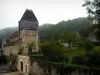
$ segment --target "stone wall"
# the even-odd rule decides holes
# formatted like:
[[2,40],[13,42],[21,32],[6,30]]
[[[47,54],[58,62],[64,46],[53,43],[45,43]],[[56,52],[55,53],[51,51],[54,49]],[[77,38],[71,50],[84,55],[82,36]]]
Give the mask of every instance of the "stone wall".
[[35,75],[45,75],[45,71],[44,73],[43,68],[41,68],[39,64],[35,61],[34,61],[31,68],[31,73]]
[[18,54],[19,46],[20,48],[21,44],[20,42],[16,42],[12,47],[13,47],[12,53],[14,54]]
[[37,30],[28,29],[24,29],[20,31],[20,37],[22,40],[23,46],[26,47],[27,47],[27,44],[30,43],[35,43],[33,44],[37,47],[33,49],[36,50],[38,50],[38,30],[36,29]]
[[59,75],[55,67],[52,66],[51,73],[51,75]]
[[11,54],[13,47],[11,46],[5,46],[3,50],[4,55],[9,56]]
[[[96,70],[87,69],[83,68],[79,68],[75,67],[71,70],[72,69],[67,67],[67,69],[65,68],[61,69],[63,68],[59,68],[59,70],[59,72],[57,67],[56,67],[52,64],[47,65],[49,63],[43,63],[46,64],[46,65],[41,64],[44,62],[38,62],[36,58],[35,60],[33,57],[33,62],[31,62],[32,60],[30,62],[30,58],[27,56],[23,56],[19,55],[18,58],[18,68],[19,72],[21,72],[25,74],[26,75],[30,74],[31,73],[33,75],[100,75],[100,71]],[[21,67],[20,64],[21,60],[23,63],[23,71],[21,71]],[[26,69],[25,65],[29,66],[28,67],[27,70],[28,70],[26,74]]]
[[15,42],[14,45],[9,46],[5,46],[3,49],[3,51],[4,55],[10,56],[8,55],[13,54],[17,55],[18,54],[18,50],[21,45],[22,44],[18,41],[19,42]]
[[[29,71],[33,74],[31,75],[59,75],[59,74],[56,69],[55,66],[54,68],[52,64],[50,69],[48,66],[49,65],[40,65],[38,61],[34,60],[31,67],[31,71]],[[41,61],[40,63],[42,63]]]

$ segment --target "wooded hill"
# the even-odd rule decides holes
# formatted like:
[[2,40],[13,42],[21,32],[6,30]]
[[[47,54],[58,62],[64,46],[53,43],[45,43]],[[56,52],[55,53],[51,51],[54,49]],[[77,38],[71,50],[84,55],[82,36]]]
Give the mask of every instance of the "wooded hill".
[[[67,33],[63,35],[67,35],[68,30],[69,31],[73,31],[80,32],[78,33],[82,36],[86,36],[85,37],[89,34],[86,32],[87,25],[88,27],[89,22],[87,18],[76,18],[76,19],[64,21],[64,20],[56,24],[44,24],[39,27],[39,33],[40,41],[49,40],[61,39],[61,34],[65,33]],[[0,30],[0,38],[2,38],[2,36],[6,38],[9,38],[14,32],[18,30],[18,27],[10,27],[8,28],[7,28]]]

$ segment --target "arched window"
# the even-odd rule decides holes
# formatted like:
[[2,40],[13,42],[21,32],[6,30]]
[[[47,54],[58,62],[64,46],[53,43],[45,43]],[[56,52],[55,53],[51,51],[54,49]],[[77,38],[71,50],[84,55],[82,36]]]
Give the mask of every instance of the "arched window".
[[23,62],[21,61],[20,63],[21,71],[23,71]]

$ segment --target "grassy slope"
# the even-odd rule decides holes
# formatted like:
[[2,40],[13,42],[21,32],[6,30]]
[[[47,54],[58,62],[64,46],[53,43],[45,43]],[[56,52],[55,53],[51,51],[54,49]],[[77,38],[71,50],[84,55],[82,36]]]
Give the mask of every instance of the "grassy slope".
[[[66,55],[69,59],[69,64],[72,60],[72,57],[77,56],[81,56],[85,54],[86,54],[86,50],[81,48],[77,48],[73,47],[74,48],[71,48],[70,52],[67,48],[66,52],[67,50]],[[99,55],[100,55],[100,46],[94,46],[94,47],[90,52],[90,53],[94,53],[94,52]]]
[[69,59],[69,64],[72,60],[72,57],[77,56],[81,56],[85,54],[86,52],[87,51],[81,48],[77,48],[73,47],[73,48],[70,49],[72,50],[68,50],[67,48],[66,52],[67,50],[66,55]]

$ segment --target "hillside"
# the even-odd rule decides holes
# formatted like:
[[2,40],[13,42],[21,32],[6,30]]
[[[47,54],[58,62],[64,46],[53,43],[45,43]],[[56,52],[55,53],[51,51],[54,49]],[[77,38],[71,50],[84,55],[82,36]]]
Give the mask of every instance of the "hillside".
[[62,21],[54,25],[52,24],[45,24],[41,26],[40,27],[39,36],[40,34],[40,40],[54,40],[61,39],[60,36],[61,38],[61,34],[67,35],[67,33],[68,31],[79,32],[80,35],[83,36],[87,37],[88,35],[88,31],[87,33],[86,29],[89,24],[88,19],[86,18],[77,18],[75,19],[66,21]]
[[10,27],[0,30],[0,38],[5,37],[5,38],[9,38],[16,30],[17,32],[17,27]]
[[[41,41],[54,39],[58,38],[56,39],[61,39],[56,37],[58,37],[62,36],[60,34],[64,32],[62,31],[69,31],[67,30],[75,31],[79,32],[81,35],[82,36],[87,36],[88,34],[85,29],[86,27],[89,23],[87,18],[77,18],[75,19],[66,21],[62,21],[54,25],[52,24],[45,24],[39,27],[39,33],[40,39]],[[5,38],[9,38],[9,36],[11,36],[16,30],[17,32],[17,27],[11,27],[7,28],[0,30],[0,39],[3,35]]]

